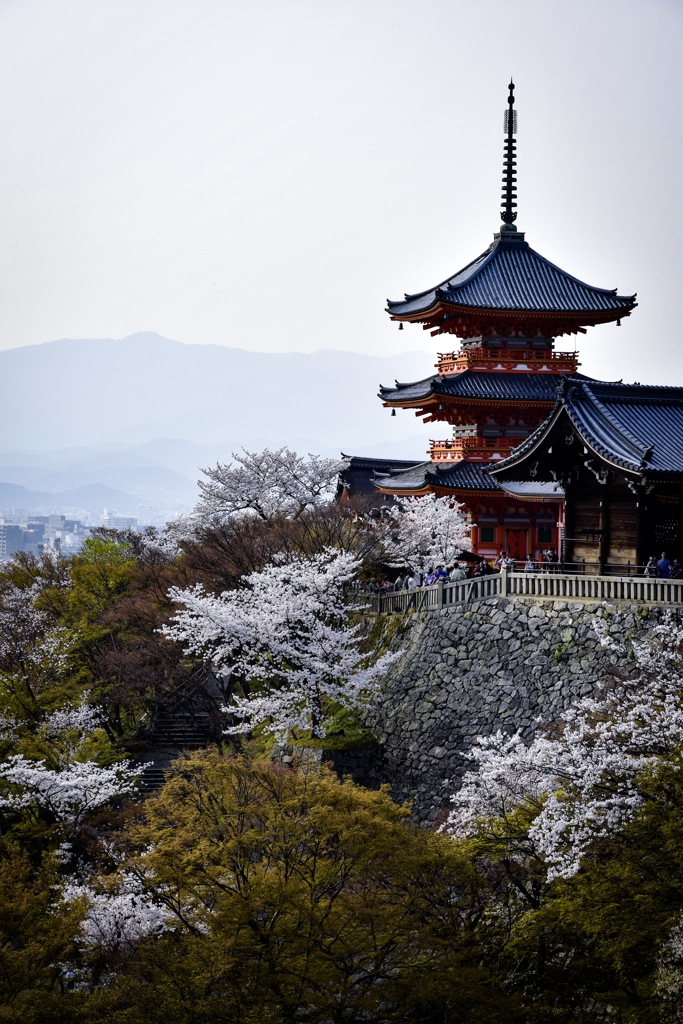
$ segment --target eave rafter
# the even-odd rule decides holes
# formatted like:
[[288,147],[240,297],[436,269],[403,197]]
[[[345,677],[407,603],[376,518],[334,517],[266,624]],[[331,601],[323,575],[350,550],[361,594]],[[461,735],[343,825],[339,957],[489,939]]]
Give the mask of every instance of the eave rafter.
[[443,496],[456,497],[460,495],[469,500],[474,497],[484,499],[488,501],[495,499],[499,497],[498,491],[488,490],[479,490],[463,488],[448,488],[437,485],[428,484],[419,489],[407,490],[392,489],[375,485],[377,491],[386,494],[395,495],[399,497],[404,496],[423,496],[429,493],[433,493],[439,496]]
[[454,410],[461,405],[470,408],[479,407],[488,413],[493,403],[496,409],[508,408],[518,410],[529,408],[537,411],[550,410],[555,406],[553,400],[543,399],[524,399],[494,398],[461,396],[441,395],[437,394],[429,398],[404,402],[389,400],[383,401],[383,408],[415,410],[416,415],[423,416],[439,412],[440,416],[434,416],[435,419],[446,419],[447,406]]
[[550,338],[566,335],[585,334],[588,327],[620,320],[630,315],[630,309],[595,311],[579,315],[572,311],[543,311],[470,308],[439,301],[429,309],[416,314],[390,316],[393,321],[422,324],[423,330],[429,330],[433,337],[447,333],[465,339],[494,334],[505,336],[515,333],[528,334],[540,333]]

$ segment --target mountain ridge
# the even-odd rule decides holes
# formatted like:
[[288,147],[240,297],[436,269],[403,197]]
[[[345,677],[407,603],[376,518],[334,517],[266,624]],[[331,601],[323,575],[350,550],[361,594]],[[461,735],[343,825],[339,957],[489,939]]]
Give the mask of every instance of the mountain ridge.
[[139,332],[124,339],[63,339],[0,351],[0,481],[25,487],[41,496],[72,491],[74,486],[106,486],[118,492],[117,504],[128,514],[150,507],[183,511],[195,502],[200,468],[230,459],[233,450],[288,446],[298,451],[338,456],[343,451],[382,457],[421,458],[428,446],[427,428],[420,424],[406,431],[406,420],[393,419],[375,395],[379,381],[423,378],[429,372],[430,357],[417,352],[399,353],[394,357],[321,349],[314,353],[252,353],[244,349],[178,342],[152,332]]

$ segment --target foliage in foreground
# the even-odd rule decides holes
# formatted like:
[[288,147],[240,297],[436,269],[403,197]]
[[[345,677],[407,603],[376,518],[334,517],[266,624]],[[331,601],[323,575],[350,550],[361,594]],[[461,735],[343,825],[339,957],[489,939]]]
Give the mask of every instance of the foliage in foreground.
[[[66,885],[52,860],[48,879],[23,861],[23,875],[8,861],[27,909],[23,933],[15,930],[17,889],[0,888],[2,949],[13,944],[15,961],[5,973],[16,978],[4,991],[6,1020],[23,1020],[27,1005],[43,991],[56,1006],[54,1019],[93,1020],[99,1015],[113,1021],[405,1021],[470,1022],[485,1010],[489,1021],[518,1020],[515,997],[505,993],[481,958],[475,927],[487,900],[481,878],[452,841],[409,824],[406,810],[394,804],[385,792],[373,792],[337,780],[327,769],[288,771],[269,764],[203,753],[181,761],[162,791],[132,814],[126,827],[108,839],[109,870],[75,869],[85,876],[78,885],[71,874]],[[48,908],[48,886],[63,896]],[[28,963],[37,957],[37,969],[28,982]]]
[[[194,676],[206,655],[225,667],[226,692],[241,676],[236,696],[270,700],[269,721],[276,727],[297,672],[311,689],[304,715],[353,713],[331,690],[345,672],[367,667],[356,658],[350,621],[325,566],[363,573],[396,542],[417,557],[435,559],[431,508],[416,526],[398,509],[376,521],[322,503],[318,470],[296,498],[279,489],[277,467],[287,453],[261,463],[269,503],[262,501],[258,474],[216,474],[214,499],[229,500],[173,552],[157,537],[96,535],[73,560],[20,558],[0,570],[0,1022],[29,1022],[258,1022],[467,1024],[474,1022],[657,1024],[683,1020],[683,640],[672,622],[648,646],[615,652],[615,662],[633,667],[629,677],[613,678],[601,699],[580,702],[526,745],[519,737],[493,736],[477,744],[444,834],[418,829],[389,797],[340,782],[324,769],[286,771],[267,763],[205,752],[181,760],[157,797],[141,799],[125,755],[157,704],[182,694],[200,699]],[[190,653],[161,631],[178,609],[168,594],[188,594],[200,583],[217,633]],[[333,655],[340,631],[350,659]],[[247,494],[250,513],[238,514]]]

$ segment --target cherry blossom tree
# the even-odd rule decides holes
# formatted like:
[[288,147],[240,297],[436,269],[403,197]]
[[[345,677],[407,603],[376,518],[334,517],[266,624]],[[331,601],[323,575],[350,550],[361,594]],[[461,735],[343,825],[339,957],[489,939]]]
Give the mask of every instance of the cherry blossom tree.
[[81,941],[86,946],[103,948],[109,953],[132,946],[144,937],[158,935],[170,928],[167,911],[146,890],[142,880],[135,874],[124,871],[119,875],[101,880],[98,886],[71,880],[62,890],[62,900],[69,902],[77,899],[86,901],[87,910],[81,926]]
[[391,564],[399,566],[407,565],[418,572],[423,573],[439,564],[445,566],[452,565],[463,548],[469,548],[468,523],[461,504],[448,497],[439,497],[433,494],[402,498],[400,504],[390,509],[384,519],[385,541],[388,558]]
[[12,583],[0,597],[0,700],[15,713],[32,717],[41,715],[39,700],[42,692],[64,674],[73,640],[67,629],[50,623],[47,613],[35,605],[42,589],[41,584],[37,582],[23,589]]
[[42,760],[27,759],[21,754],[13,754],[0,765],[0,808],[15,810],[32,807],[42,808],[53,814],[56,820],[74,828],[79,826],[84,815],[118,797],[135,794],[137,787],[137,777],[129,762],[123,761],[109,767],[102,767],[91,761],[75,761],[71,764],[60,768],[51,768]]
[[[520,811],[530,820],[523,839],[516,832],[517,849],[541,858],[547,866],[547,879],[573,877],[593,844],[625,827],[646,800],[644,781],[659,762],[683,748],[683,681],[679,670],[683,631],[668,623],[657,628],[653,643],[632,643],[632,652],[640,671],[599,698],[585,698],[567,710],[551,735],[540,734],[528,745],[518,733],[511,737],[500,733],[480,739],[469,755],[474,767],[465,776],[460,790],[453,796],[453,808],[443,830],[454,836],[481,834],[482,830],[504,835]],[[604,645],[613,645],[602,624],[598,626]]]
[[[264,520],[280,516],[298,519],[306,509],[316,508],[328,502],[334,493],[339,474],[344,465],[343,460],[324,458],[310,454],[306,458],[285,447],[272,451],[267,448],[260,452],[233,453],[234,464],[229,465],[221,464],[202,470],[208,480],[199,482],[201,497],[194,513],[195,521],[209,522],[247,513],[254,514]],[[187,519],[181,525],[187,527]]]
[[104,719],[101,710],[90,703],[91,691],[84,691],[78,704],[69,703],[48,715],[42,726],[42,730],[49,738],[73,732],[77,737],[82,737],[92,732],[101,725]]
[[350,610],[343,595],[358,570],[359,560],[351,554],[329,549],[310,557],[299,556],[245,576],[242,587],[213,597],[200,587],[171,591],[171,598],[183,607],[164,630],[167,636],[186,645],[186,650],[209,658],[218,674],[233,684],[240,681],[241,694],[233,687],[232,701],[227,709],[238,722],[227,731],[240,734],[261,725],[282,740],[294,729],[310,729],[314,736],[323,737],[331,705],[354,709],[363,703],[382,673],[398,655],[388,654],[375,660],[360,652],[360,626],[349,624]]

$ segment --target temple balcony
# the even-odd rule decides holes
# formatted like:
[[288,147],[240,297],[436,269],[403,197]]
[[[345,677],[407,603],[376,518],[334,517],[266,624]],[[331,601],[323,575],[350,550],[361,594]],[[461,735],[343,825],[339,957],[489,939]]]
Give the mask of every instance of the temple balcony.
[[515,372],[560,374],[574,374],[580,364],[577,353],[542,351],[531,349],[502,349],[474,348],[438,354],[438,361],[435,365],[440,375],[456,374],[468,369],[477,371],[514,373]]
[[430,440],[430,448],[428,452],[431,461],[438,462],[459,461],[463,459],[470,461],[497,461],[507,457],[514,447],[522,443],[523,437],[498,437],[488,438],[480,436],[463,436],[445,440]]

